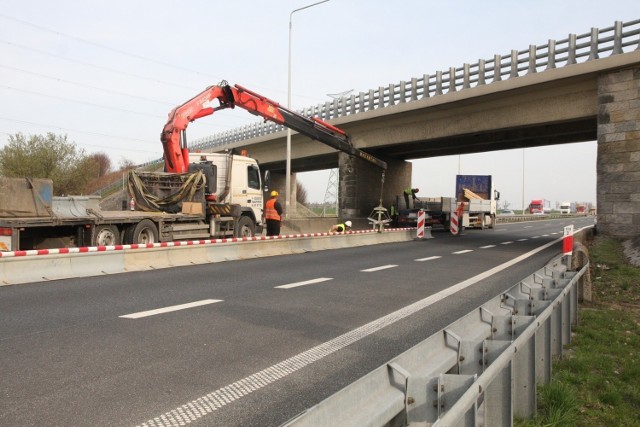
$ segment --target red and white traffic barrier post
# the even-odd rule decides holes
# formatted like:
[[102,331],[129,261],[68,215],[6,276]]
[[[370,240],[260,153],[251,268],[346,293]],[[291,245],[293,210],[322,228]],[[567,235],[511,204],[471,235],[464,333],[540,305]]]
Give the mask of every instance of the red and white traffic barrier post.
[[463,203],[461,203],[455,211],[451,213],[450,224],[450,232],[454,235],[462,235],[461,231],[463,230],[462,221],[463,221],[464,207]]
[[425,238],[432,238],[430,232],[430,228],[426,228],[426,212],[421,209],[418,211],[417,226],[417,235],[416,239],[421,240]]
[[569,270],[571,266],[573,247],[573,240],[574,228],[573,224],[564,227],[563,240],[563,255],[566,260],[566,265]]

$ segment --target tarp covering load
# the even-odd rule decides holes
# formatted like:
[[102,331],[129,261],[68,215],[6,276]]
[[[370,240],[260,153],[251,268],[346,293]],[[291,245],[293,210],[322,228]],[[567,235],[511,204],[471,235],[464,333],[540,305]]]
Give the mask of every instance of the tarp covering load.
[[173,213],[180,212],[184,202],[202,202],[204,199],[205,177],[202,171],[178,174],[174,173],[140,172],[131,170],[128,176],[128,189],[135,202],[136,209],[148,212],[160,211]]
[[456,196],[457,202],[465,202],[472,199],[481,200],[491,200],[492,178],[490,175],[456,175]]
[[53,187],[52,180],[48,179],[14,178],[0,177],[0,217],[8,218],[21,217],[49,217],[53,214],[51,210],[53,195]]

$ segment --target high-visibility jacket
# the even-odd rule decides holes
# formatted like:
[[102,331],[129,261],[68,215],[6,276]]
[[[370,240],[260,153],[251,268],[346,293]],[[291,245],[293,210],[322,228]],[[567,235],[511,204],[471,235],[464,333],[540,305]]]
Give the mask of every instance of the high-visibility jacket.
[[275,203],[277,202],[277,198],[271,198],[266,202],[265,209],[265,219],[268,220],[275,220],[280,221],[281,219],[280,214],[279,216],[278,212],[275,207]]

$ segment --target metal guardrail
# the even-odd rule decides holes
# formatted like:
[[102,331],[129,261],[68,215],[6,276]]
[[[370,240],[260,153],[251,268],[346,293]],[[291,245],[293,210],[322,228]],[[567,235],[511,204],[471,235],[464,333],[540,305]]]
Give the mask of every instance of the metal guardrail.
[[478,426],[512,426],[514,416],[528,418],[536,412],[536,384],[550,382],[552,358],[563,354],[563,346],[570,343],[571,325],[577,323],[578,297],[577,284],[589,265],[577,272],[569,271],[558,258],[503,293],[419,344],[286,423],[282,427],[363,426]]

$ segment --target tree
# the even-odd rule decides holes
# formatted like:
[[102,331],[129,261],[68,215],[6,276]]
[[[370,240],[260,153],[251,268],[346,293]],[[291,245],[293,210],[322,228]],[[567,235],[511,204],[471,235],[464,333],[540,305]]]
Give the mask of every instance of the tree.
[[296,181],[296,201],[301,204],[306,206],[308,201],[308,196],[306,188],[298,181]]
[[78,149],[74,143],[67,141],[67,135],[62,136],[49,133],[45,136],[39,135],[31,135],[27,138],[23,134],[19,133],[15,135],[10,135],[8,144],[0,150],[0,175],[12,177],[52,179],[54,195],[82,194],[88,182],[95,176],[95,171],[100,168],[95,158],[88,157],[82,149]]
[[89,156],[90,158],[96,162],[97,168],[94,177],[102,177],[107,175],[112,172],[111,160],[106,153],[101,152],[95,153]]

